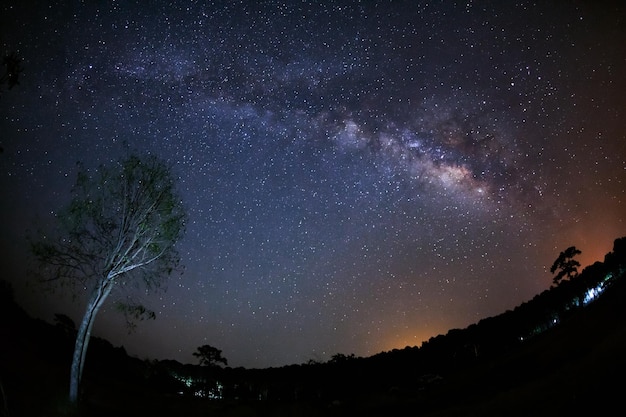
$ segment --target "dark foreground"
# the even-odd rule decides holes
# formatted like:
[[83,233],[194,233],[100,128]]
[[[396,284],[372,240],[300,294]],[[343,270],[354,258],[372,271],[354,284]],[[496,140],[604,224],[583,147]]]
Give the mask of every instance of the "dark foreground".
[[[1,330],[2,356],[0,360],[0,417],[45,416],[281,416],[563,416],[615,415],[614,410],[620,409],[626,383],[626,279],[619,279],[597,300],[571,314],[558,325],[508,349],[487,357],[476,355],[475,359],[458,368],[448,368],[445,372],[435,375],[429,383],[410,383],[424,377],[416,369],[396,362],[391,373],[387,368],[343,368],[359,374],[358,380],[369,379],[367,392],[345,385],[332,392],[335,397],[320,397],[316,399],[211,400],[154,391],[150,387],[110,374],[104,378],[102,369],[85,377],[81,402],[78,408],[70,407],[66,401],[68,380],[67,347],[43,346],[48,328],[42,323],[32,325],[25,331],[27,319],[20,310],[4,311]],[[351,375],[334,375],[349,381]]]

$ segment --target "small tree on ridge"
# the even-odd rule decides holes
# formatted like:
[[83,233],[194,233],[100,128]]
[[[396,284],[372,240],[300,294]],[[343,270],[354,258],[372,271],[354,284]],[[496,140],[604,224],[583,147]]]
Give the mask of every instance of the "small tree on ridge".
[[553,279],[553,284],[558,285],[565,276],[570,280],[578,275],[578,268],[581,264],[572,258],[582,253],[574,245],[559,254],[559,257],[555,261],[550,269],[550,273],[554,273],[558,270],[557,275]]
[[198,357],[200,362],[200,365],[204,366],[213,367],[218,366],[218,363],[222,363],[223,365],[227,366],[227,359],[222,356],[222,352],[221,350],[209,345],[203,345],[198,347],[196,352],[193,353],[193,356]]

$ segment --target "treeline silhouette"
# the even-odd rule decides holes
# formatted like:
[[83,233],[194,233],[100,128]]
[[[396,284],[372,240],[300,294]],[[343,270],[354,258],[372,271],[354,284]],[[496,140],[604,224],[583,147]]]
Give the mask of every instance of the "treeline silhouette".
[[[586,267],[581,273],[550,288],[514,309],[480,321],[464,329],[454,329],[423,342],[421,347],[405,347],[363,358],[338,353],[325,363],[313,362],[276,368],[252,369],[182,364],[173,360],[146,360],[130,357],[122,347],[115,347],[105,340],[94,337],[86,360],[83,393],[89,411],[114,412],[118,415],[131,415],[153,404],[155,415],[168,415],[164,403],[195,416],[191,410],[211,411],[215,415],[244,415],[241,406],[258,411],[262,407],[292,405],[284,415],[294,415],[294,403],[325,415],[343,415],[366,410],[371,415],[383,415],[393,409],[397,416],[419,407],[422,416],[448,406],[460,410],[482,398],[499,398],[522,384],[530,387],[545,374],[554,379],[556,370],[587,358],[597,340],[614,337],[614,326],[624,326],[626,293],[626,236],[614,241],[613,250],[606,255],[604,261]],[[27,400],[34,390],[46,391],[48,401],[54,402],[66,396],[69,366],[75,335],[73,323],[64,315],[58,313],[53,324],[29,317],[15,302],[10,284],[2,282],[0,286],[0,314],[3,349],[0,374],[7,415],[22,415],[56,405],[35,404]],[[584,406],[575,400],[568,405],[579,410]],[[560,387],[551,387],[550,395],[561,393]],[[585,380],[587,374],[581,368],[577,376]],[[616,365],[615,372],[626,367],[622,362]],[[603,376],[612,370],[597,371]]]

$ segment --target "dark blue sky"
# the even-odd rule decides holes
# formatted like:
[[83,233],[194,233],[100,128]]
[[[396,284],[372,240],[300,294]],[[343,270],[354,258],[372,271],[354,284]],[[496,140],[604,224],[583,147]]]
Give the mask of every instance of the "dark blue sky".
[[27,234],[50,224],[67,199],[79,162],[92,167],[116,159],[128,149],[156,154],[172,163],[189,217],[187,234],[179,244],[186,272],[169,280],[166,292],[147,294],[130,288],[114,297],[134,296],[157,312],[157,321],[143,323],[129,336],[112,304],[98,315],[95,332],[136,356],[195,362],[191,352],[204,343],[220,348],[231,366],[262,367],[329,359],[335,353],[366,355],[420,343],[428,338],[510,309],[550,287],[549,267],[560,251],[573,244],[582,250],[582,265],[601,260],[616,238],[626,235],[626,8],[617,2],[364,2],[150,2],[66,2],[62,5],[25,1],[2,4],[0,30],[3,50],[16,50],[24,60],[21,85],[0,95],[0,163],[2,276],[15,284],[18,300],[30,312],[49,321],[59,311],[79,321],[84,305],[60,294],[41,294],[28,280]]

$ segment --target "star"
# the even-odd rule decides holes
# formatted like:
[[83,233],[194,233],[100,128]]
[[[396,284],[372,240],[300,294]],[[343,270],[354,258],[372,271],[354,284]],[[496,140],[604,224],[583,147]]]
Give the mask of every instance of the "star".
[[158,1],[153,4],[2,5],[3,50],[15,50],[24,61],[19,85],[0,95],[1,148],[0,171],[2,230],[0,242],[6,260],[0,270],[15,286],[18,301],[31,313],[48,321],[58,312],[79,320],[85,305],[62,292],[52,297],[27,288],[29,256],[27,235],[52,228],[56,214],[68,201],[78,161],[93,170],[131,152],[155,154],[171,165],[188,215],[187,234],[177,243],[186,272],[171,277],[163,293],[128,290],[157,313],[157,320],[143,323],[130,336],[111,304],[97,318],[95,332],[139,357],[195,362],[192,352],[205,343],[221,349],[230,366],[265,367],[328,359],[337,353],[365,356],[410,345],[513,308],[549,287],[552,278],[546,269],[566,246],[577,246],[583,267],[601,259],[617,237],[625,236],[626,142],[623,130],[626,62],[620,47],[626,43],[622,5],[505,3],[421,4],[408,1],[334,4],[217,1],[210,5]]

